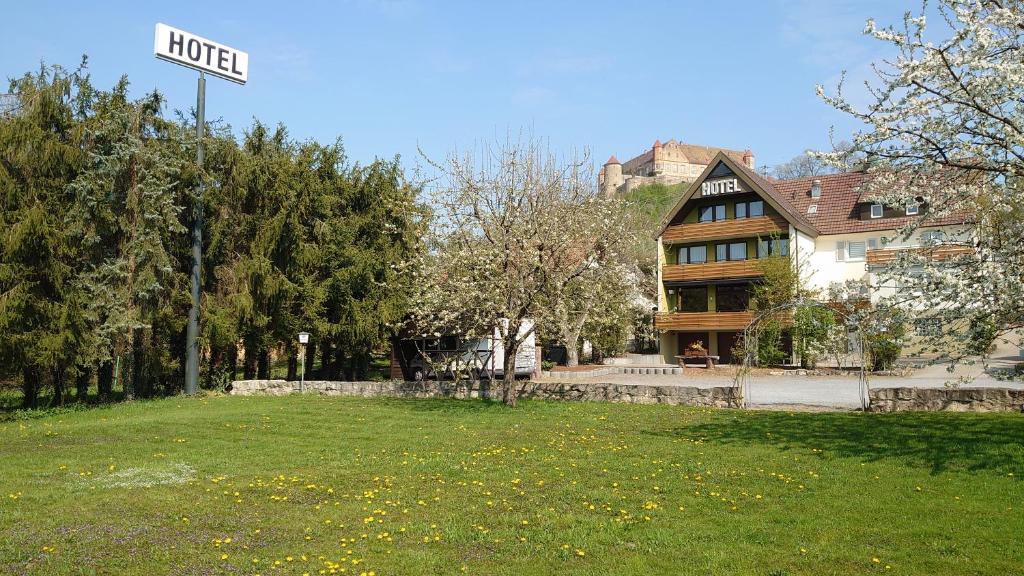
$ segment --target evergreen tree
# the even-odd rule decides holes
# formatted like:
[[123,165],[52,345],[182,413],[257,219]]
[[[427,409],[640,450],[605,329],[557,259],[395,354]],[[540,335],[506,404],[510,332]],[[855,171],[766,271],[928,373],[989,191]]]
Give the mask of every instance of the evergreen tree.
[[14,114],[0,122],[0,292],[0,360],[21,373],[23,381],[23,405],[35,408],[41,386],[50,382],[56,403],[63,403],[65,379],[75,374],[75,367],[87,329],[85,298],[75,277],[78,249],[66,227],[65,216],[72,199],[67,186],[77,175],[86,161],[81,144],[83,135],[80,121],[88,112],[93,91],[82,68],[71,73],[59,67],[42,67],[36,74],[28,74],[11,82],[11,91],[17,99],[18,107]]

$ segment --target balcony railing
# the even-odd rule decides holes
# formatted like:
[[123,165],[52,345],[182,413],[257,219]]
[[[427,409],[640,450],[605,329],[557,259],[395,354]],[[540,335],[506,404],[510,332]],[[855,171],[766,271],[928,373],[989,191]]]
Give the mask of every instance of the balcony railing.
[[757,264],[757,260],[741,260],[735,261],[712,262],[701,264],[667,265],[662,266],[662,281],[696,281],[705,280],[750,278],[762,276],[763,272]]
[[938,245],[913,248],[903,248],[869,249],[866,254],[866,262],[868,266],[883,266],[895,261],[901,252],[915,252],[931,260],[943,260],[973,253],[975,248],[969,246],[953,245]]
[[732,219],[714,222],[679,224],[667,227],[662,236],[663,243],[668,244],[714,240],[720,240],[758,236],[783,235],[788,233],[788,222],[780,216],[774,215],[740,219]]
[[655,328],[663,330],[743,330],[753,319],[753,312],[748,311],[740,312],[706,312],[686,313],[682,312],[666,313],[660,313],[655,316]]
[[[655,317],[655,327],[660,330],[706,330],[710,331],[729,330],[743,330],[755,319],[756,311],[742,311],[740,312],[696,312],[692,313],[682,312],[658,313]],[[793,324],[793,314],[790,312],[785,312],[774,315],[785,327]]]

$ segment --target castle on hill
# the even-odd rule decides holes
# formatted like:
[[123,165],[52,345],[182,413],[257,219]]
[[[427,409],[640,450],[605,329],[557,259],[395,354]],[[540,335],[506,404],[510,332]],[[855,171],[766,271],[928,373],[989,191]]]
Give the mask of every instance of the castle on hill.
[[701,174],[717,153],[721,152],[752,169],[755,165],[753,153],[749,149],[742,151],[706,146],[687,144],[672,139],[663,144],[657,139],[651,149],[621,164],[613,154],[600,170],[598,174],[598,183],[601,194],[606,197],[625,194],[642,185],[656,183],[667,185],[693,181]]

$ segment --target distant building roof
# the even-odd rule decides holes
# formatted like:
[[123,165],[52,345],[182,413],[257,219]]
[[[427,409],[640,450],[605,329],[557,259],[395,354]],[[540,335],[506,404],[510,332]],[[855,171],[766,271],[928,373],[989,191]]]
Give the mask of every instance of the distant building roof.
[[0,116],[5,116],[12,115],[19,107],[19,102],[17,96],[14,94],[0,94]]

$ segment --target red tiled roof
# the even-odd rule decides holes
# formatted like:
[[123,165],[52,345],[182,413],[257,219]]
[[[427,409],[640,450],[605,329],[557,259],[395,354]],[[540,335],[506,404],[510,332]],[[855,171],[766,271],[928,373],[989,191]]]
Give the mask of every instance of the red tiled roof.
[[615,154],[611,155],[607,162],[606,161],[605,166],[609,165],[610,164],[619,164],[619,162],[615,156]]
[[[860,187],[865,178],[865,172],[857,172],[823,175],[787,180],[772,180],[771,185],[776,193],[797,210],[800,215],[822,234],[826,235],[891,230],[895,230],[911,223],[916,216],[860,220],[859,204],[863,202]],[[927,223],[934,226],[963,223],[966,219],[962,216],[947,216]],[[821,197],[816,199],[811,197],[810,190],[814,180],[821,180]],[[817,213],[807,214],[808,207],[817,203]]]
[[736,162],[735,165],[748,178],[753,181],[777,202],[786,214],[784,215],[792,222],[801,224],[804,226],[823,233],[814,223],[806,217],[806,207],[802,212],[798,206],[794,204],[788,196],[778,191],[777,186],[782,182],[774,179],[768,179],[760,175],[754,170],[749,168],[742,162]]

